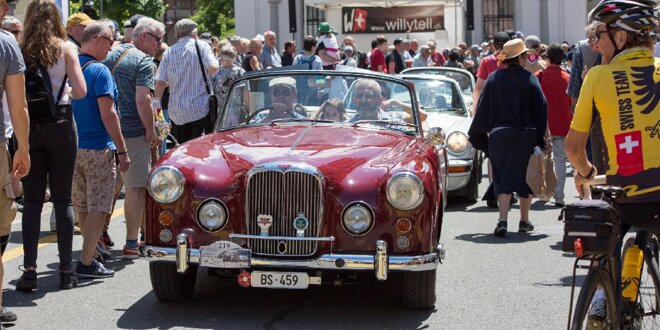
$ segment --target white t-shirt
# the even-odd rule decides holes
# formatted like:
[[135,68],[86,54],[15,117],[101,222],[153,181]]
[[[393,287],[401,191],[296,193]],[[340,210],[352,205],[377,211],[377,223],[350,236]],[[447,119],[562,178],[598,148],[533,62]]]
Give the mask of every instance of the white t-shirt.
[[[327,55],[337,59],[336,61],[332,62],[327,62],[323,61],[321,65],[325,66],[334,64],[340,61],[340,51],[336,37],[332,34],[322,35],[318,37],[317,42],[317,48],[320,50],[325,49]],[[323,47],[319,46],[323,43]]]

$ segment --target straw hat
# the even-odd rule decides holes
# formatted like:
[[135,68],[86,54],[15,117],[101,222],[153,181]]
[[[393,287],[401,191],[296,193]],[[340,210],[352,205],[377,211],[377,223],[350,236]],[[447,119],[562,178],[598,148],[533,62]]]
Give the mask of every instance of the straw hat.
[[518,39],[511,40],[505,43],[503,47],[503,51],[502,52],[505,56],[504,60],[514,58],[522,54],[522,53],[530,51],[524,44],[523,40],[516,38]]

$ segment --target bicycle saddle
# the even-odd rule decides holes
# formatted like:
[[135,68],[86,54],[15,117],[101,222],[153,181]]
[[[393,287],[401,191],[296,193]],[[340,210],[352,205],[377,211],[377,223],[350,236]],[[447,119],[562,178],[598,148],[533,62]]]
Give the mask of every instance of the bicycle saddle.
[[626,191],[624,189],[618,186],[608,185],[596,185],[591,187],[592,193],[593,195],[600,196],[604,195],[612,199],[616,200],[626,195]]

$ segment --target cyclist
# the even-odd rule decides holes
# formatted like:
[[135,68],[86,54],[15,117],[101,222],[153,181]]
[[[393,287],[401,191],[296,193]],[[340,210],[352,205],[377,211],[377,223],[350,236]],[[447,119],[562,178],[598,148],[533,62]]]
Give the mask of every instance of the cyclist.
[[608,64],[594,67],[589,72],[582,87],[569,133],[566,140],[566,153],[575,170],[575,183],[581,195],[581,187],[596,175],[596,169],[587,159],[585,147],[595,110],[600,114],[609,157],[609,170],[606,174],[608,184],[624,187],[628,196],[620,201],[622,223],[660,232],[660,221],[658,217],[660,205],[660,113],[658,106],[660,99],[660,58],[654,58],[652,53],[655,39],[652,33],[659,23],[655,0],[604,0],[590,13],[589,20],[595,22],[597,45]]

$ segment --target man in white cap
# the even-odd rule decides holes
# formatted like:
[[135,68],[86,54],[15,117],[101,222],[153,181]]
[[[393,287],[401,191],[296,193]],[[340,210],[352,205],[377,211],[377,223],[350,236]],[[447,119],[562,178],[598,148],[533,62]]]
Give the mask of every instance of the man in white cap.
[[[178,142],[182,143],[200,136],[205,132],[209,133],[213,130],[209,109],[209,96],[205,87],[205,78],[210,84],[210,78],[219,70],[219,62],[215,59],[209,43],[197,41],[197,24],[189,19],[182,19],[175,24],[175,31],[178,42],[166,50],[156,75],[156,87],[155,96],[157,103],[161,100],[165,89],[169,85],[170,90],[169,109],[169,115],[172,122],[172,132]],[[200,65],[200,56],[203,65]]]
[[255,123],[266,123],[276,119],[291,118],[306,118],[304,109],[300,105],[296,103],[297,98],[296,81],[293,77],[278,77],[270,80],[268,84],[271,98],[271,106],[265,108],[269,110],[262,112],[266,115],[257,116],[251,121]]
[[345,66],[357,67],[357,63],[355,59],[353,58],[354,52],[354,50],[352,46],[345,46],[344,49],[344,57],[345,57],[340,63]]

